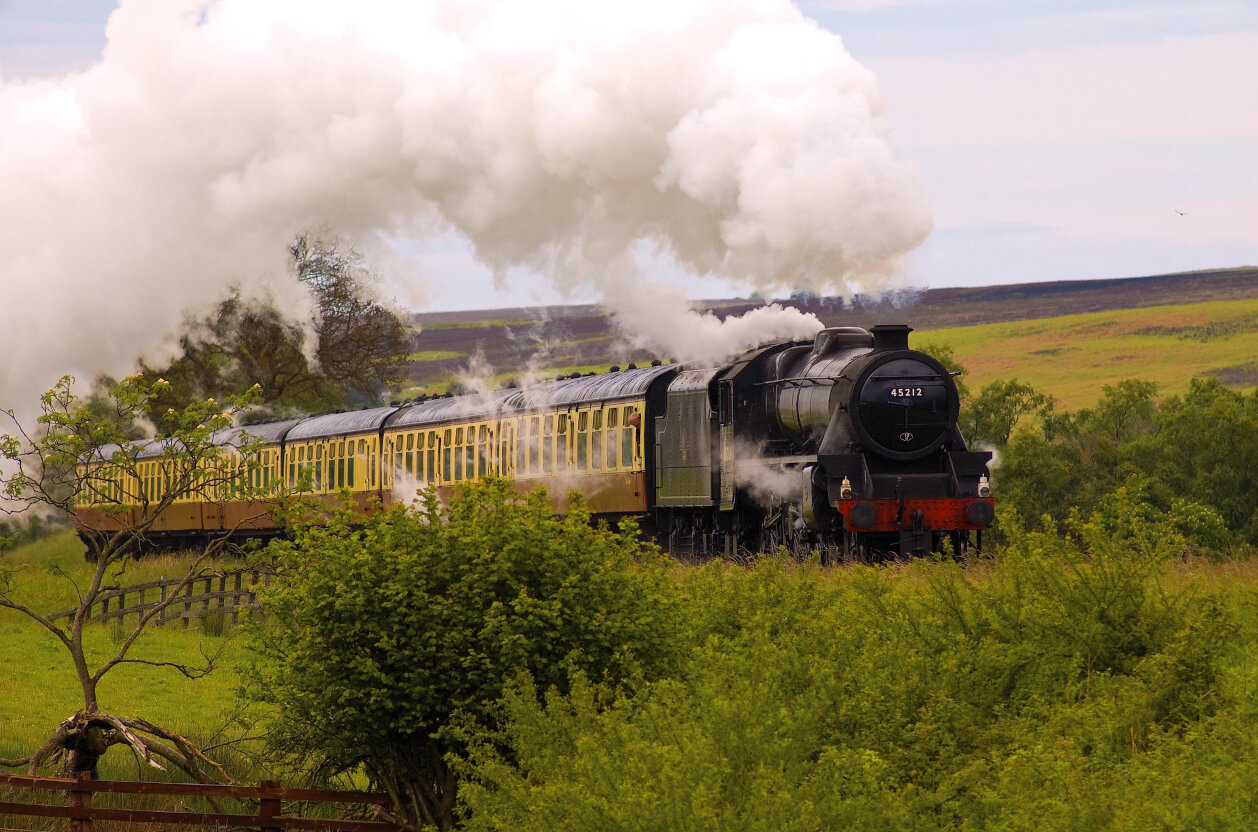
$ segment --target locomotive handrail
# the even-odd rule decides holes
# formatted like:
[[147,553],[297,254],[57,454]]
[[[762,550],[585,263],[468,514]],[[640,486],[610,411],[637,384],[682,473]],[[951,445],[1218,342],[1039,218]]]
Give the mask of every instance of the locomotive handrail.
[[800,455],[780,456],[762,456],[756,458],[758,462],[762,462],[769,465],[782,465],[818,463],[818,454],[801,454]]
[[758,387],[793,383],[808,386],[833,386],[835,380],[807,377],[793,377],[789,378],[773,380],[755,383],[752,386]]
[[[882,375],[871,375],[868,380],[937,380],[940,375],[933,373],[931,374],[901,375],[888,376]],[[951,374],[956,376],[956,373]]]

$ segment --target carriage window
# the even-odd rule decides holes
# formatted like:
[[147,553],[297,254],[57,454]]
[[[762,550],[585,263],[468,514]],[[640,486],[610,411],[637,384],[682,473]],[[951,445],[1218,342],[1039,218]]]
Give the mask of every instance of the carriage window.
[[546,416],[544,420],[544,430],[541,441],[542,455],[542,472],[548,474],[554,472],[554,442],[555,420],[555,416]]
[[527,465],[528,455],[528,430],[531,419],[521,418],[516,421],[517,433],[515,437],[516,447],[516,470],[518,475],[523,475],[529,472]]
[[603,467],[604,454],[603,443],[604,436],[601,430],[595,429],[590,435],[590,457],[591,469],[598,470]]
[[346,477],[346,443],[343,441],[337,443],[335,449],[337,458],[336,463],[336,486],[337,490],[347,487],[348,483]]
[[566,414],[559,414],[557,421],[556,458],[556,469],[562,471],[568,467],[569,451],[569,432],[570,420]]
[[437,450],[436,433],[429,433],[428,438],[426,462],[425,472],[429,478],[435,478],[436,474],[436,464]]
[[617,410],[608,411],[608,426],[604,440],[606,467],[613,470],[619,468],[619,462],[618,455],[621,430],[614,426]]
[[540,451],[540,433],[541,417],[530,417],[526,423],[526,442],[529,459],[528,469],[531,474],[540,473],[539,461]]
[[632,406],[625,406],[624,411],[624,419],[622,424],[621,455],[621,466],[628,468],[633,468],[637,462],[635,450],[637,443],[637,436],[641,427],[633,425],[633,418],[636,414],[636,409]]
[[577,431],[574,436],[576,465],[579,469],[585,470],[588,466],[590,434],[589,429],[589,412],[583,411],[578,414],[577,421]]

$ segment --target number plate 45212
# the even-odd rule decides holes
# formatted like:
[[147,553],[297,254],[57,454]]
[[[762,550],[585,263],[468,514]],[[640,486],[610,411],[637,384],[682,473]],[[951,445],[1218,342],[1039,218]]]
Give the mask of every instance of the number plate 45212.
[[892,387],[889,392],[890,397],[894,399],[924,397],[924,387]]

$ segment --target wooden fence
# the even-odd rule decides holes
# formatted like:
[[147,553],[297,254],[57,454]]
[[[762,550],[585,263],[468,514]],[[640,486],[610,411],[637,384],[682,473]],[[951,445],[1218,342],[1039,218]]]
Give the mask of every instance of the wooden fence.
[[[92,822],[101,821],[128,824],[230,827],[276,832],[284,830],[309,830],[313,832],[397,832],[397,827],[387,822],[330,818],[289,816],[284,813],[284,802],[332,803],[383,807],[391,804],[386,794],[363,792],[280,788],[278,781],[265,780],[258,786],[237,786],[94,780],[85,772],[75,779],[6,774],[0,774],[0,785],[20,789],[62,792],[68,795],[68,806],[0,801],[0,819],[9,816],[32,818],[67,818],[71,832],[92,832]],[[200,797],[212,802],[221,799],[240,799],[258,802],[255,814],[93,807],[93,795],[98,793]],[[0,832],[27,832],[31,830],[0,827]]]
[[[153,622],[158,625],[178,621],[186,628],[192,619],[204,617],[218,611],[234,625],[239,623],[241,610],[252,610],[257,615],[265,615],[257,596],[258,585],[270,585],[271,577],[269,573],[251,569],[240,569],[198,577],[190,581]],[[104,621],[138,615],[165,602],[184,579],[163,579],[103,592],[86,613],[89,620]],[[65,619],[73,621],[79,610],[68,610],[48,616],[54,621]]]

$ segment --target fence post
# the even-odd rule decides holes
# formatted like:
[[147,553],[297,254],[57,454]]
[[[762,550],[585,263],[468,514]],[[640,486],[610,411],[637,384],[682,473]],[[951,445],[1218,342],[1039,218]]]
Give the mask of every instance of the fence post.
[[191,600],[193,593],[193,586],[195,582],[191,581],[186,584],[184,593],[185,599],[183,606],[184,608],[184,613],[182,617],[182,626],[185,628],[189,627],[191,614],[192,604]]
[[169,607],[164,606],[167,599],[167,587],[165,583],[165,577],[164,575],[159,579],[163,582],[159,588],[160,594],[159,604],[163,605],[159,616],[158,623],[159,625],[166,620]]
[[238,624],[239,622],[242,588],[242,581],[243,571],[236,571],[234,577],[234,589],[232,599],[232,621],[233,625]]
[[278,818],[282,812],[282,805],[277,793],[280,784],[278,780],[261,780],[260,784],[259,818],[263,820],[260,825],[260,832],[281,832],[280,827],[266,825],[265,820],[271,818]]
[[[90,810],[92,802],[92,792],[90,787],[91,773],[85,771],[77,773],[75,781],[70,787],[70,805],[73,809],[84,810]],[[71,832],[92,832],[92,822],[89,813],[85,811],[81,814],[72,815],[70,826]]]

